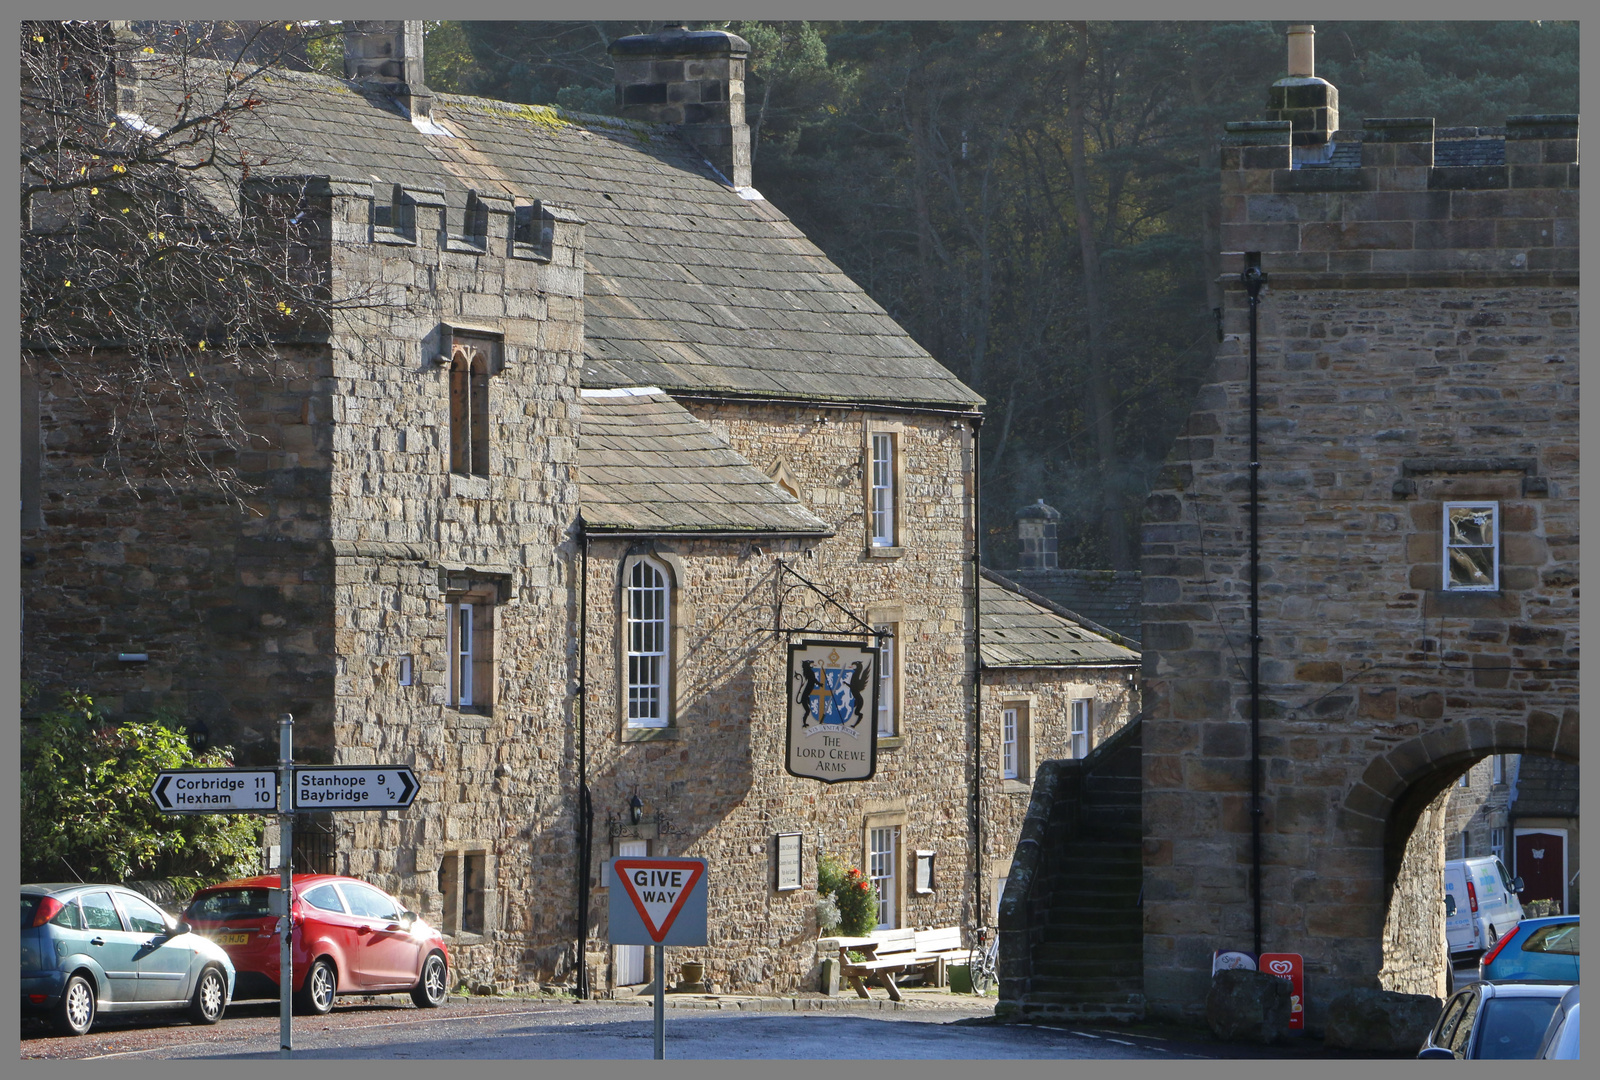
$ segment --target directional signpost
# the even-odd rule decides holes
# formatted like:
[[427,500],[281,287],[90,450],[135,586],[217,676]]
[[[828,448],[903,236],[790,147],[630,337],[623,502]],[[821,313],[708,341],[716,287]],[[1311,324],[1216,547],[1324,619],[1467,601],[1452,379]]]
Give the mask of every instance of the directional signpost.
[[277,799],[277,771],[273,769],[218,769],[162,770],[150,792],[159,811],[166,813],[271,813],[275,811]]
[[[278,813],[280,828],[281,895],[285,906],[280,915],[280,1057],[287,1058],[292,1054],[291,1006],[293,978],[289,905],[292,888],[293,821],[296,810],[389,810],[410,807],[420,787],[411,769],[404,766],[295,766],[292,762],[292,714],[279,716],[280,735],[278,768],[161,770],[150,793],[161,813]],[[705,943],[704,889],[700,889],[699,944]],[[659,1050],[662,1002],[658,996],[657,1013]]]
[[610,891],[608,911],[608,936],[610,944],[655,945],[655,1060],[665,1059],[664,1030],[665,945],[706,945],[707,908],[704,860],[679,858],[623,857],[612,860],[613,885]]
[[294,769],[293,809],[297,810],[379,810],[404,808],[411,805],[419,786],[411,769],[401,766],[299,766]]

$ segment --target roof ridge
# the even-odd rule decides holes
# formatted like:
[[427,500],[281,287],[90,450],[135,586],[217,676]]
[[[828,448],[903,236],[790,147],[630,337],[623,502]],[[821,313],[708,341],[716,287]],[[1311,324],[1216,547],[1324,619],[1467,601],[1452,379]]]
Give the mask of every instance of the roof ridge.
[[1101,625],[1003,576],[987,567],[979,566],[982,577],[1057,615],[1067,619],[1100,636],[1104,637],[1113,643],[1137,652],[1142,651],[1142,647],[1138,641]]

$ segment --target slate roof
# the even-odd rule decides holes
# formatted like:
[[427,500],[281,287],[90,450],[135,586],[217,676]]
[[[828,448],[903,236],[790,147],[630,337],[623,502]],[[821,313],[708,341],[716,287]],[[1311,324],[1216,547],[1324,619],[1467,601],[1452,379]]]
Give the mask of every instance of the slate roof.
[[1579,817],[1579,770],[1577,765],[1543,755],[1525,754],[1521,759],[1516,779],[1515,797],[1508,806],[1509,817]]
[[579,455],[581,516],[591,532],[774,534],[830,536],[834,530],[742,457],[703,422],[654,387],[629,391],[583,391]]
[[1137,666],[1141,661],[1140,653],[1117,643],[1055,605],[985,568],[980,583],[979,602],[981,655],[985,668],[1088,666]]
[[[1505,165],[1505,131],[1503,127],[1466,127],[1436,128],[1434,135],[1434,163],[1436,167],[1476,167]],[[1361,168],[1363,129],[1342,129],[1334,134],[1329,160],[1322,162],[1303,162],[1296,166],[1307,168]]]
[[1083,619],[1103,627],[1125,639],[1136,649],[1142,636],[1142,580],[1139,571],[1127,571],[1067,569],[1030,570],[1017,569],[1009,575],[1018,584]]
[[[423,133],[392,101],[338,79],[311,73],[275,72],[260,122],[269,130],[238,136],[269,153],[281,171],[444,190],[451,222],[460,222],[469,188],[568,208],[586,221],[586,387],[659,386],[669,391],[887,403],[972,411],[983,400],[935,360],[779,211],[751,190],[726,187],[702,156],[667,127],[448,94],[435,95],[432,120],[458,137]],[[156,101],[161,88],[146,83],[147,112],[156,124],[172,110]]]

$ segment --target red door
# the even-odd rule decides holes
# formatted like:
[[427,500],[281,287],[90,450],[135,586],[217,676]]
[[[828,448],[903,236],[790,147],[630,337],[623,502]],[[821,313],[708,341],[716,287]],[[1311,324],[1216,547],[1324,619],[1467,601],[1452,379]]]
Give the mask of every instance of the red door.
[[1516,875],[1523,877],[1524,888],[1519,897],[1524,906],[1533,900],[1552,899],[1561,902],[1565,911],[1564,847],[1566,839],[1562,835],[1542,832],[1516,834],[1514,842]]

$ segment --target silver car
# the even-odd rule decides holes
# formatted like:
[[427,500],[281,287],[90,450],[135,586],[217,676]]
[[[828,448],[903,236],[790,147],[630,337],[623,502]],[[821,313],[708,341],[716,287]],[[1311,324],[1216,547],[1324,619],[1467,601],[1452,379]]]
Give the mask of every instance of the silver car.
[[22,1011],[47,1016],[61,1034],[78,1035],[88,1033],[99,1013],[187,1009],[193,1023],[212,1024],[220,1020],[233,994],[235,971],[226,951],[132,890],[111,884],[23,884],[21,934]]

